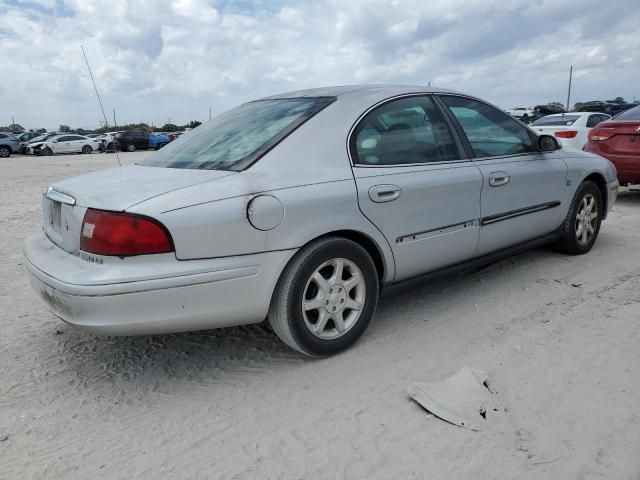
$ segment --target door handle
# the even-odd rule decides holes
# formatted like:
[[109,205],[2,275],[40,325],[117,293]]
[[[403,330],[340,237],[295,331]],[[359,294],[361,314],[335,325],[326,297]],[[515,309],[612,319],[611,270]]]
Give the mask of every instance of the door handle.
[[402,191],[400,187],[396,185],[374,185],[369,190],[369,196],[372,201],[376,203],[380,203],[387,202],[395,200],[400,197]]
[[495,187],[506,185],[510,180],[510,176],[505,172],[492,172],[489,177],[489,182],[490,186]]

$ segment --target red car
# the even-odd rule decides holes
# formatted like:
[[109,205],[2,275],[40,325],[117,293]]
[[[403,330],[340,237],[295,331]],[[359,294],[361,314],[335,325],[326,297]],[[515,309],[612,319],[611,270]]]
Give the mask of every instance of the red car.
[[620,114],[613,118],[599,124],[588,133],[588,142],[584,150],[604,157],[611,161],[616,167],[620,184],[640,184],[640,105]]

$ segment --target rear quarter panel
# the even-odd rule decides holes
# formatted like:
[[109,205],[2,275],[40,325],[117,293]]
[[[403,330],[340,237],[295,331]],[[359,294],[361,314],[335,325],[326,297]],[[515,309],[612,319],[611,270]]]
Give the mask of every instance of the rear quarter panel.
[[576,190],[581,183],[589,176],[593,174],[599,174],[608,183],[617,179],[615,166],[608,160],[600,156],[591,153],[570,149],[562,150],[562,156],[568,168],[567,179],[572,188],[567,190],[569,194],[562,204],[563,212],[563,219],[567,212]]
[[[241,173],[166,194],[135,205],[129,211],[156,217],[171,231],[179,260],[211,258],[299,248],[317,237],[340,230],[351,230],[364,234],[376,244],[384,260],[385,266],[384,281],[390,281],[395,273],[393,258],[389,245],[383,235],[361,212],[358,205],[356,188],[347,153],[346,140],[348,132],[356,118],[369,104],[367,99],[359,105],[346,101],[336,102],[308,121],[255,164]],[[275,229],[264,231],[256,229],[248,220],[248,207],[252,199],[261,194],[273,195],[282,203],[284,214],[281,222]]]

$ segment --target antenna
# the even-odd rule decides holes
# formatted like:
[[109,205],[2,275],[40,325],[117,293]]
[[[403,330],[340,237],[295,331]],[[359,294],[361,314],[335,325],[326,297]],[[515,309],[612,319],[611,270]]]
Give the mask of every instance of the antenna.
[[[107,119],[101,100],[91,69],[85,52],[83,47],[81,44],[81,48],[94,88],[104,119],[105,123],[105,127],[108,128],[108,123]],[[116,156],[118,165],[121,166],[121,164],[115,143],[112,142]],[[115,116],[115,110],[114,112],[114,118]]]

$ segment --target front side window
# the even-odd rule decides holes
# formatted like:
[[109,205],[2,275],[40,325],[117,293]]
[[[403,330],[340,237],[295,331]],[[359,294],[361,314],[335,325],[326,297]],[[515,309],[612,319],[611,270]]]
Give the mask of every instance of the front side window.
[[307,120],[334,101],[335,97],[300,97],[249,102],[220,115],[212,120],[178,138],[162,149],[146,158],[140,165],[174,168],[209,169],[240,171],[249,166]]
[[385,104],[371,111],[359,123],[352,134],[350,147],[354,163],[361,165],[389,165],[416,164],[456,160],[460,158],[454,142],[442,115],[429,97],[406,97]]
[[472,148],[476,158],[532,153],[537,151],[534,141],[527,128],[523,126],[506,113],[479,101],[468,98],[455,96],[441,96],[441,100],[450,110],[462,128]]

